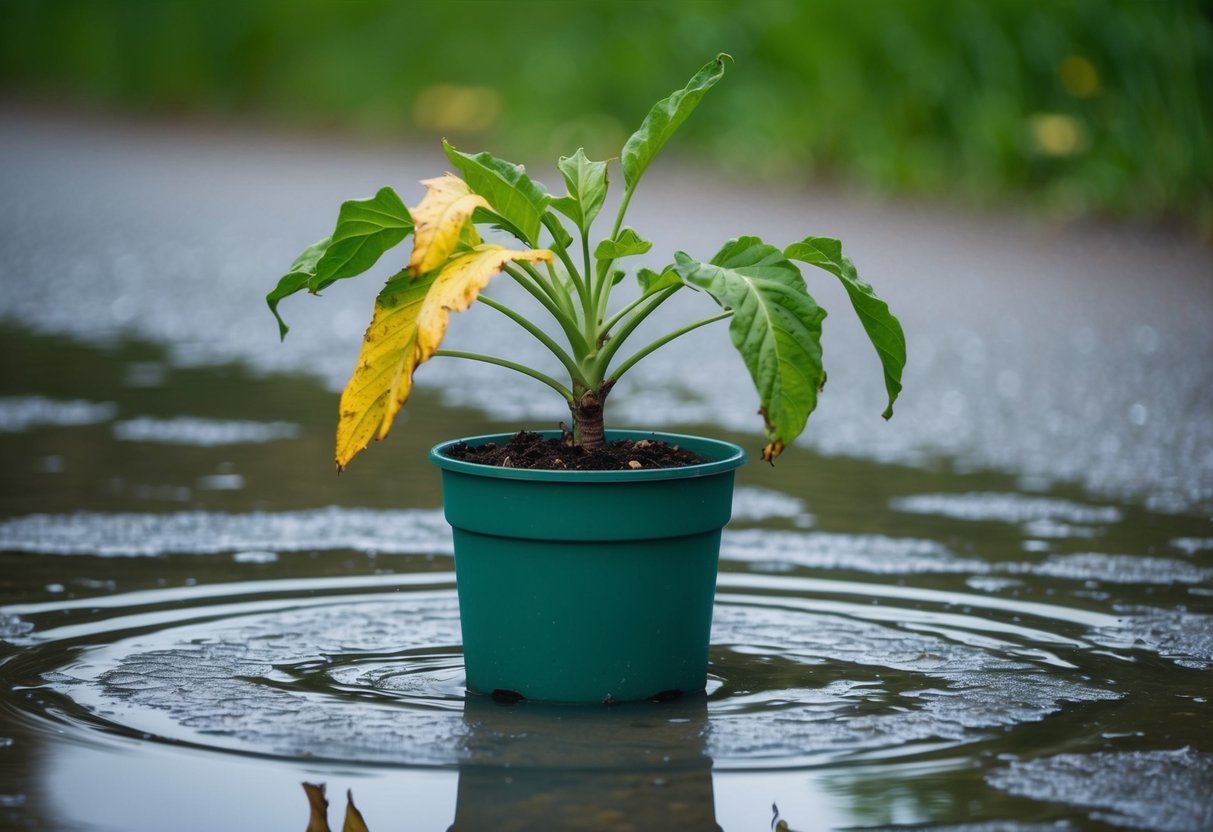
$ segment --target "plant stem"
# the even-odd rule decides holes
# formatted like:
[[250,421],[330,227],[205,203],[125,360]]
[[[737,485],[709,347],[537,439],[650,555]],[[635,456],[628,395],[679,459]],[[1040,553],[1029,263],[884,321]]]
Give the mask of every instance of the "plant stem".
[[516,265],[520,267],[531,277],[534,282],[548,293],[568,318],[575,321],[576,317],[571,298],[564,284],[556,277],[553,269],[551,280],[547,279],[527,260],[515,261]]
[[586,384],[585,378],[580,368],[568,353],[564,350],[541,329],[528,320],[524,316],[501,303],[481,294],[477,300],[505,315],[527,331],[543,344],[566,368],[575,384]]
[[568,315],[559,307],[554,299],[539,286],[535,284],[529,276],[507,263],[502,269],[549,311],[569,340],[571,346],[576,354],[583,354],[589,351],[584,335],[576,326],[575,318]]
[[611,383],[616,382],[628,370],[638,362],[656,350],[679,337],[688,333],[698,328],[730,317],[734,314],[732,310],[726,310],[716,315],[693,322],[673,331],[649,344],[627,359],[614,370],[610,378]]
[[648,305],[633,313],[631,317],[627,319],[622,328],[615,336],[611,338],[599,353],[596,362],[597,371],[605,377],[605,371],[613,356],[640,323],[676,291],[679,287],[675,286],[661,291],[649,300]]
[[436,356],[456,358],[478,361],[510,369],[535,379],[547,385],[558,392],[565,400],[571,404],[573,400],[573,394],[567,388],[551,377],[527,367],[507,360],[481,354],[463,351],[439,349],[433,354]]

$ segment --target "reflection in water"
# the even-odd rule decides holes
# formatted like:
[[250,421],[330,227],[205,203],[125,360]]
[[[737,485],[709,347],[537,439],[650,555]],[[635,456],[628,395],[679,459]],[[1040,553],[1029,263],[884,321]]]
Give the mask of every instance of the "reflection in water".
[[697,832],[720,829],[715,820],[711,759],[707,753],[708,711],[706,699],[701,695],[666,703],[629,703],[608,708],[535,705],[531,703],[504,705],[482,696],[468,696],[464,710],[466,760],[460,763],[457,805],[452,829],[461,832],[532,830],[658,829]]

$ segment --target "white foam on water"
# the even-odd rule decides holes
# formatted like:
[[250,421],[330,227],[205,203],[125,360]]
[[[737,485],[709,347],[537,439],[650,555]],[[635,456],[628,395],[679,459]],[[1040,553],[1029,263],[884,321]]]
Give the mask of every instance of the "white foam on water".
[[115,403],[78,400],[56,400],[38,396],[19,396],[15,397],[0,397],[0,433],[17,433],[44,426],[78,426],[110,422],[118,412]]
[[259,422],[243,420],[218,420],[187,416],[164,419],[143,416],[118,422],[113,425],[114,436],[121,441],[188,445],[206,447],[241,444],[262,443],[296,438],[301,435],[301,427],[297,424],[279,421],[273,422]]

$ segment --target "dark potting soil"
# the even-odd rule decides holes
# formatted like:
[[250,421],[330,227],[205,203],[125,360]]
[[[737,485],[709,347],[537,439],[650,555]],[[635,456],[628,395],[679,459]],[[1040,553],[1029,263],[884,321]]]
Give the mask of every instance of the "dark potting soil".
[[703,458],[678,446],[651,439],[610,441],[601,449],[589,451],[573,445],[570,434],[559,438],[544,439],[539,433],[523,431],[515,434],[507,444],[489,443],[474,447],[460,443],[448,449],[445,455],[453,459],[501,467],[554,470],[617,470],[684,467],[704,462]]

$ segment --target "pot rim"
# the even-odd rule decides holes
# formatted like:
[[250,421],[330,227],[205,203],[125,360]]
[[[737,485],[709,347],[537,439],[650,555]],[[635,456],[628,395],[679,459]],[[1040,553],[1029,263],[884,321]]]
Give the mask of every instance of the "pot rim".
[[[593,471],[504,468],[449,458],[442,454],[444,450],[460,443],[476,446],[490,442],[508,442],[516,432],[481,435],[448,440],[435,445],[429,452],[429,460],[443,470],[491,478],[532,481],[580,482],[589,483],[683,479],[713,475],[735,470],[747,461],[747,453],[739,445],[723,440],[695,435],[641,430],[612,430],[605,431],[609,440],[632,439],[653,439],[684,447],[709,459],[704,463],[673,468]],[[533,431],[546,439],[561,436],[560,430]]]

